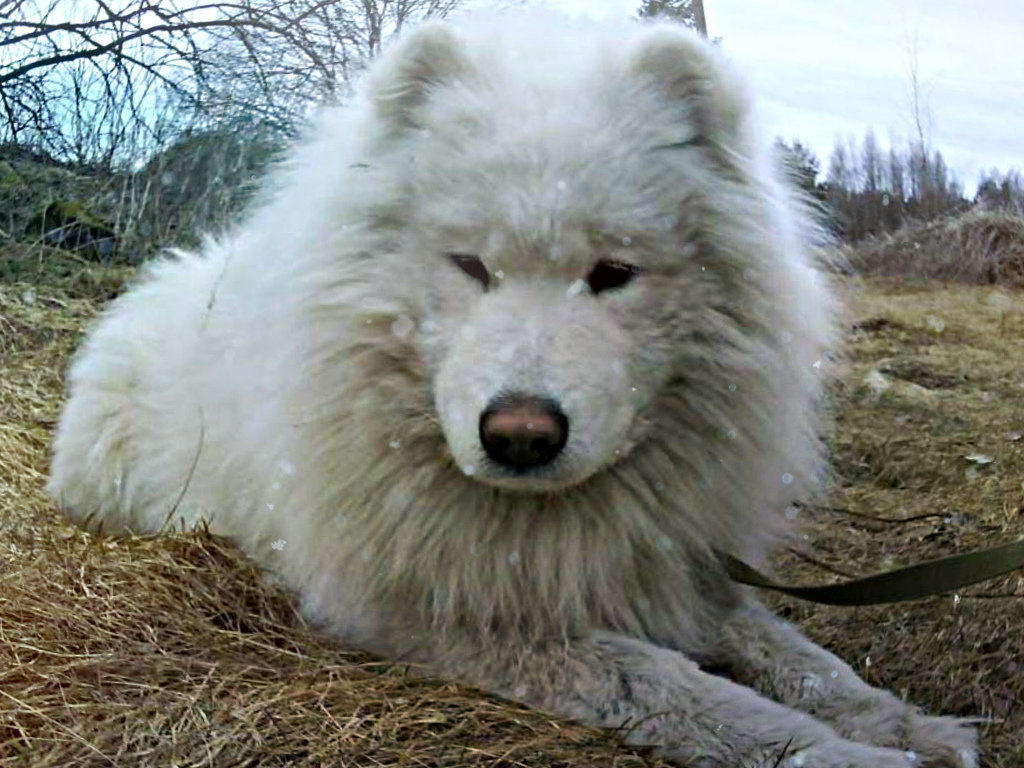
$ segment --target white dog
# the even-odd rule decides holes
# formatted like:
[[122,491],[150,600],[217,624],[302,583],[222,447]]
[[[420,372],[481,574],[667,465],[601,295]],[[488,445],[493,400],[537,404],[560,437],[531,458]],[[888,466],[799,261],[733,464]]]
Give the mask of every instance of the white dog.
[[137,531],[158,531],[167,520],[206,518],[299,592],[305,613],[344,641],[599,727],[630,725],[628,742],[655,744],[670,758],[700,766],[774,766],[781,755],[804,768],[897,768],[974,765],[975,733],[954,719],[934,718],[859,680],[851,668],[773,616],[724,575],[711,550],[761,559],[782,530],[787,502],[813,489],[822,463],[815,413],[822,357],[832,343],[834,301],[812,253],[813,227],[773,167],[770,150],[752,125],[746,94],[715,48],[672,25],[593,25],[528,15],[418,28],[377,61],[353,105],[330,113],[269,184],[268,197],[229,238],[154,266],[148,279],[113,304],[72,366],[70,397],[57,434],[50,491],[73,517]]

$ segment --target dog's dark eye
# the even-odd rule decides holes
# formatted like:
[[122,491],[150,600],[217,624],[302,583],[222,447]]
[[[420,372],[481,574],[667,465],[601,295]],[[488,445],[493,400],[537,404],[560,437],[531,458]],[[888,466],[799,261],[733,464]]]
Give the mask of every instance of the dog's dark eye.
[[640,268],[626,263],[609,260],[599,260],[588,275],[586,281],[594,294],[598,294],[605,291],[615,289],[623,286],[641,272]]
[[490,281],[490,275],[486,267],[479,257],[473,255],[453,253],[447,254],[452,261],[461,271],[481,284],[486,291],[488,289]]

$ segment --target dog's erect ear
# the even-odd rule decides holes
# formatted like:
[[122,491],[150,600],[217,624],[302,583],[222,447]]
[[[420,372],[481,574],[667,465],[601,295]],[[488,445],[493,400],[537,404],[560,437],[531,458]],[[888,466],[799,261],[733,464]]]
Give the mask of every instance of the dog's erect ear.
[[432,90],[442,85],[456,81],[469,72],[470,68],[462,43],[450,26],[440,21],[427,21],[404,36],[375,66],[369,85],[372,100],[380,117],[397,129],[418,126],[417,111],[428,98]]
[[749,110],[745,88],[731,72],[719,53],[711,48],[711,44],[698,39],[694,33],[661,24],[651,26],[640,38],[632,55],[631,68],[636,75],[647,80],[662,97],[678,103],[687,110],[692,126],[703,141],[731,146],[738,135]]

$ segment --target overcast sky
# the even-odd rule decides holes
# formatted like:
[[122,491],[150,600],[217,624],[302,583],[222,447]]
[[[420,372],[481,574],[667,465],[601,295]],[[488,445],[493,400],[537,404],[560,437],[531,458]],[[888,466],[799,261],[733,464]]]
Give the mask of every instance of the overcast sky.
[[[972,192],[980,170],[996,166],[1003,170],[1012,166],[1024,172],[1024,0],[704,0],[710,36],[721,36],[727,53],[742,66],[754,84],[768,129],[788,139],[799,138],[811,144],[825,165],[836,138],[855,135],[859,142],[868,126],[873,127],[881,144],[887,147],[891,134],[901,143],[913,133],[909,78],[910,51],[916,42],[919,75],[931,117],[931,140]],[[639,0],[547,0],[547,4],[573,13],[595,16],[632,15]]]

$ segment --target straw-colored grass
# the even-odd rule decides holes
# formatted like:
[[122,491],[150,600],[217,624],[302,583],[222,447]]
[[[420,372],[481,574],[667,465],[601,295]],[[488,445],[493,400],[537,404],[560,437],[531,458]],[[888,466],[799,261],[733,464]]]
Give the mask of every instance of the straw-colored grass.
[[[828,502],[799,510],[806,539],[802,555],[783,553],[780,570],[794,581],[828,582],[842,575],[866,574],[935,557],[1012,541],[1024,535],[1024,366],[1024,293],[995,287],[941,286],[875,280],[847,282],[852,314],[847,360],[835,392],[836,423],[830,444],[834,479]],[[852,609],[817,606],[793,600],[773,599],[772,603],[813,637],[850,662],[863,677],[935,712],[988,719],[982,730],[983,765],[989,768],[1024,768],[1024,569],[1011,575],[952,594],[900,605]],[[864,381],[872,370],[882,374],[892,386],[879,396]]]
[[[68,526],[42,493],[49,440],[60,406],[61,372],[98,304],[71,296],[63,285],[34,286],[0,283],[0,766],[81,766],[660,766],[660,762],[618,746],[618,738],[547,717],[452,684],[423,681],[404,669],[346,652],[298,622],[289,596],[270,584],[230,545],[201,531],[117,540],[92,537]],[[808,538],[804,555],[785,554],[779,559],[784,577],[828,582],[833,570],[854,573],[1008,540],[1024,532],[1024,419],[1023,319],[1020,294],[984,288],[918,288],[849,282],[856,323],[847,369],[836,389],[838,423],[833,445],[836,480],[829,505],[802,509]],[[982,733],[987,768],[1024,768],[1024,578],[1020,575],[910,605],[850,610],[772,599],[775,606],[856,666],[865,677],[935,711],[992,718]],[[872,369],[894,384],[878,398],[860,384]],[[994,459],[986,465],[964,458],[981,452]]]

